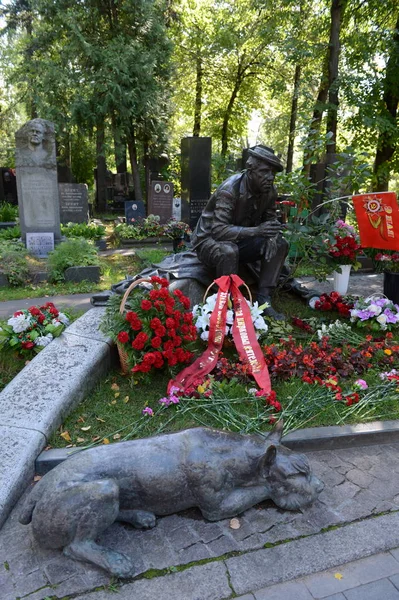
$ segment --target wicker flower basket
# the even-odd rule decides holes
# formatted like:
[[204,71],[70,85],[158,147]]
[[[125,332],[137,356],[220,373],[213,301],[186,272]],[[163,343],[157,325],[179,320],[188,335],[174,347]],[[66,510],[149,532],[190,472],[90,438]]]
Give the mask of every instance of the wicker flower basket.
[[[124,294],[120,306],[120,313],[123,315],[125,311],[125,306],[128,298],[132,290],[136,287],[143,283],[152,283],[150,279],[144,278],[140,278],[131,283]],[[128,364],[128,355],[123,345],[119,342],[117,342],[117,346],[122,370],[123,374],[127,374],[130,372],[130,368]]]

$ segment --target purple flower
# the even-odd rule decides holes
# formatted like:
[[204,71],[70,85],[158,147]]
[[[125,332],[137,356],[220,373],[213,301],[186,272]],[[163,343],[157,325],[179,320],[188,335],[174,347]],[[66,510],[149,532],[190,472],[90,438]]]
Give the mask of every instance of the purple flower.
[[384,311],[385,316],[386,314],[387,319],[386,323],[396,324],[399,320],[399,316],[394,313],[388,308],[387,307]]
[[374,312],[364,309],[365,310],[358,310],[357,312],[357,316],[361,319],[359,320],[364,321],[374,316]]
[[366,390],[368,387],[368,385],[366,381],[362,379],[359,379],[355,381],[354,386],[355,387],[359,388],[357,389]]
[[154,412],[151,408],[147,406],[147,407],[143,409],[142,413],[143,415],[154,416]]

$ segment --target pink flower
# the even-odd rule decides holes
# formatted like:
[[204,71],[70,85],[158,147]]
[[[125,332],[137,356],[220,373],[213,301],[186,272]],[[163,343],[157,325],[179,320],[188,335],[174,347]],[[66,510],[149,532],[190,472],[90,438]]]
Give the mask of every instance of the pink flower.
[[154,411],[148,406],[144,408],[142,412],[143,415],[154,416]]
[[362,379],[359,379],[355,381],[354,386],[355,387],[361,390],[365,390],[368,389],[368,385],[366,381]]

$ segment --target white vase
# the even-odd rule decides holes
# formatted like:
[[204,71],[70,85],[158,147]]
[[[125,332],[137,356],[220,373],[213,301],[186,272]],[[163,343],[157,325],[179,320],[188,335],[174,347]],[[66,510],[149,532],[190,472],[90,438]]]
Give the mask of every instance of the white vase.
[[340,265],[341,273],[334,271],[333,274],[334,279],[333,286],[334,291],[335,291],[341,295],[343,295],[347,293],[351,268],[352,265]]

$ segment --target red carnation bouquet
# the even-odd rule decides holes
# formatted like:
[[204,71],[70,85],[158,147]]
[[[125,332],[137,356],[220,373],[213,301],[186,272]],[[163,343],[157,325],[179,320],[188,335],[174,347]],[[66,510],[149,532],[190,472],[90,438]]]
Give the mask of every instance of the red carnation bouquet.
[[361,248],[358,235],[354,228],[341,220],[339,220],[335,223],[334,232],[335,240],[329,247],[329,255],[335,264],[340,265],[353,265],[356,270],[360,265],[357,260],[357,257]]
[[115,294],[109,299],[106,310],[100,329],[117,343],[126,358],[128,368],[133,374],[144,373],[188,363],[192,360],[193,354],[190,349],[197,336],[197,332],[190,309],[190,300],[178,289],[172,292],[168,290],[169,283],[167,279],[153,276],[149,279],[152,289],[146,289],[142,287],[134,287],[125,300],[122,313],[120,312],[121,298]]

